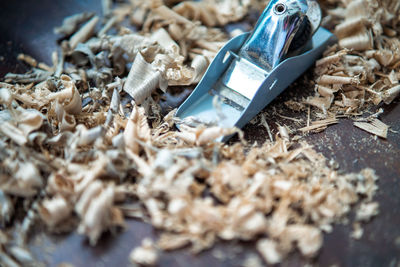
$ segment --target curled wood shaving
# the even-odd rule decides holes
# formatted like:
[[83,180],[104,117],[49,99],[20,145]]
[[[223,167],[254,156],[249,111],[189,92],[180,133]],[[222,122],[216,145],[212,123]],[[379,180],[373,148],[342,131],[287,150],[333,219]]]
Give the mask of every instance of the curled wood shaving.
[[140,104],[148,97],[149,97],[154,90],[161,87],[165,90],[166,89],[166,85],[162,78],[161,73],[153,68],[150,63],[149,65],[140,54],[136,57],[124,86],[124,90],[132,96],[136,102],[136,103]]
[[333,2],[339,7],[335,10],[327,10],[338,22],[334,30],[339,40],[339,44],[327,50],[323,58],[317,61],[315,71],[318,89],[315,96],[307,99],[307,103],[323,111],[324,115],[328,117],[328,113],[345,114],[351,115],[363,109],[366,104],[377,105],[382,102],[389,104],[398,96],[398,64],[396,64],[400,57],[397,47],[399,43],[393,30],[398,23],[399,6],[394,1],[368,0],[347,1],[335,0]]
[[16,109],[11,112],[12,115],[6,113],[6,111],[2,111],[3,118],[7,119],[0,121],[0,132],[12,139],[18,144],[23,145],[27,143],[29,134],[34,131],[38,129],[42,126],[43,122],[43,118],[39,111],[33,110],[27,110],[22,108],[20,109]]
[[356,220],[359,221],[369,221],[370,219],[378,214],[378,210],[379,204],[376,202],[372,202],[370,203],[362,203],[360,207],[357,211],[356,216]]
[[257,248],[260,253],[264,259],[268,264],[276,264],[282,261],[282,257],[278,250],[277,245],[273,240],[267,239],[262,239],[257,242]]
[[[121,213],[117,208],[113,209],[113,205],[115,196],[114,188],[111,186],[107,186],[105,189],[101,188],[100,191],[92,195],[92,199],[88,200],[89,203],[85,203],[86,208],[78,213],[82,219],[80,224],[78,228],[78,233],[84,234],[88,236],[91,244],[95,244],[100,236],[104,230],[109,228],[114,225],[118,225],[122,226],[122,222]],[[88,187],[88,191],[92,188]]]
[[54,227],[59,223],[66,219],[70,216],[72,209],[70,205],[63,197],[59,196],[58,196],[51,199],[47,199],[43,201],[41,206],[39,209],[39,213],[43,221],[50,227]]
[[393,86],[395,87],[390,88],[384,92],[382,97],[385,104],[390,104],[400,93],[400,85]]
[[157,251],[154,246],[153,242],[149,239],[144,239],[142,242],[141,246],[136,248],[131,252],[130,256],[130,260],[134,263],[135,263],[146,266],[153,266],[157,264],[158,259],[158,255]]
[[94,13],[85,12],[83,13],[77,14],[67,17],[63,20],[63,24],[59,27],[54,28],[54,32],[57,34],[69,35],[73,34],[76,31],[80,24],[84,22],[93,17]]
[[234,1],[227,1],[226,0],[217,2],[211,1],[196,2],[194,1],[186,1],[174,7],[174,10],[178,13],[184,16],[193,20],[199,20],[207,26],[227,25],[227,23],[237,21],[243,18],[248,12],[251,6],[251,1],[247,1],[241,2],[236,0]]

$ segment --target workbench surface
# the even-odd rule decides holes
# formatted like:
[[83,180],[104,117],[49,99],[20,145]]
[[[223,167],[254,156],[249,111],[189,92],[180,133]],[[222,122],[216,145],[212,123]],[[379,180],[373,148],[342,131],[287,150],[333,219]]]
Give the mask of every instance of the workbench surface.
[[[308,135],[305,140],[328,158],[338,163],[341,172],[356,172],[368,167],[374,169],[379,177],[379,189],[376,198],[380,205],[378,216],[364,226],[364,235],[359,241],[350,238],[352,214],[348,225],[335,225],[332,234],[324,234],[324,245],[318,257],[310,262],[322,266],[330,266],[334,264],[341,266],[400,266],[400,106],[398,98],[390,105],[382,105],[384,112],[380,119],[391,127],[386,141],[354,127],[351,120],[343,119],[337,124],[320,133]],[[57,47],[56,38],[52,30],[54,26],[60,25],[64,17],[78,12],[89,11],[101,12],[100,0],[74,0],[68,1],[44,0],[40,1],[30,0],[0,1],[0,57],[0,77],[9,72],[22,72],[26,70],[22,63],[17,62],[16,56],[22,52],[49,63],[51,52]],[[124,266],[129,265],[128,255],[132,249],[140,244],[144,237],[156,237],[158,233],[152,226],[136,220],[127,220],[126,230],[116,234],[105,234],[95,247],[91,247],[85,238],[75,233],[59,236],[47,234],[37,230],[30,242],[32,250],[36,256],[50,266],[55,266],[62,262],[72,263],[76,266]],[[218,242],[214,248],[198,255],[192,255],[188,248],[162,254],[159,261],[161,266],[235,266],[240,264],[248,253],[255,253],[254,243]],[[263,143],[267,137],[267,132],[261,125],[250,125],[244,128],[246,139],[253,142]],[[278,107],[282,101],[307,93],[289,89],[265,109],[268,115],[272,107]],[[283,262],[281,266],[298,266],[307,262],[296,252]],[[274,132],[275,123],[290,125],[291,121],[280,118],[272,114],[266,119]],[[301,77],[292,88],[303,82]]]

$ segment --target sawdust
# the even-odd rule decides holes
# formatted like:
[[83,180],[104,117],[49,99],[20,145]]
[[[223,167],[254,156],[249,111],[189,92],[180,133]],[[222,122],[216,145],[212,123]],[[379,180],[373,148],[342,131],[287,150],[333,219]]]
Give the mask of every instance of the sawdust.
[[[157,242],[145,240],[142,246],[133,250],[129,258],[135,263],[151,265],[157,263],[159,250],[175,250],[188,245],[194,253],[212,247],[217,240],[255,240],[259,254],[268,263],[278,263],[295,249],[306,257],[315,257],[323,244],[323,233],[332,231],[333,225],[342,221],[354,205],[360,204],[353,233],[354,239],[362,236],[361,222],[366,222],[378,213],[378,203],[373,201],[377,189],[375,171],[367,169],[351,174],[341,174],[321,155],[293,133],[325,130],[328,125],[339,123],[340,115],[353,116],[365,110],[367,104],[390,103],[399,92],[398,58],[396,25],[400,7],[396,1],[329,1],[341,7],[353,8],[368,4],[357,16],[347,13],[343,16],[331,9],[325,23],[337,25],[339,44],[329,49],[315,67],[316,94],[299,103],[294,101],[285,104],[295,110],[308,113],[305,120],[279,114],[293,123],[290,127],[280,126],[275,137],[264,116],[260,121],[267,130],[270,138],[260,145],[252,145],[243,140],[230,145],[213,142],[218,137],[241,132],[237,129],[183,127],[177,132],[173,111],[164,116],[159,104],[162,93],[158,89],[197,83],[216,53],[230,37],[219,26],[243,19],[253,7],[261,10],[267,4],[254,1],[195,1],[133,1],[129,4],[122,3],[110,8],[107,1],[103,1],[108,20],[96,35],[97,16],[85,13],[68,18],[56,32],[71,37],[62,44],[62,52],[53,57],[53,66],[47,66],[26,55],[19,55],[20,59],[33,67],[28,74],[8,74],[0,85],[0,219],[2,225],[16,225],[6,231],[0,230],[0,263],[17,266],[35,260],[23,249],[33,223],[40,221],[52,230],[62,229],[71,217],[78,220],[77,232],[89,238],[91,245],[101,241],[101,233],[124,227],[124,217],[134,217],[150,223],[162,232]],[[356,121],[354,125],[384,138],[388,130],[376,118],[368,122]],[[20,226],[14,217],[14,209],[22,209],[26,215]],[[138,33],[121,25],[127,20],[139,27]],[[259,259],[252,257],[245,262],[244,266],[259,266]],[[6,232],[16,229],[20,232],[13,240]],[[27,203],[24,207],[14,206],[20,197]],[[109,35],[110,29],[118,31],[117,35]]]

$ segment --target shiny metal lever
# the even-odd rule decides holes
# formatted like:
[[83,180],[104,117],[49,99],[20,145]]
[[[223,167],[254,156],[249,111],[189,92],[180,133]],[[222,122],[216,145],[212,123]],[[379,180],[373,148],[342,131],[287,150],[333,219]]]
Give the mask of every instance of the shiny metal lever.
[[318,4],[315,0],[272,0],[259,19],[255,29],[239,51],[239,57],[246,59],[251,62],[268,71],[276,67],[286,56],[292,47],[302,47],[310,38],[319,26],[322,18],[320,8]]

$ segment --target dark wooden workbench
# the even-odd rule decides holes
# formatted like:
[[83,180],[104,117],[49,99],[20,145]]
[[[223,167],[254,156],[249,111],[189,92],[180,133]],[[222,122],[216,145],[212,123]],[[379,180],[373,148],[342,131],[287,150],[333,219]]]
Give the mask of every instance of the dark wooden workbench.
[[[330,266],[334,264],[341,266],[400,266],[400,111],[399,98],[389,106],[383,105],[384,113],[381,117],[382,121],[391,126],[387,141],[377,138],[352,126],[352,121],[344,119],[338,124],[330,127],[324,132],[307,136],[306,140],[327,157],[336,161],[343,172],[355,172],[367,167],[375,169],[379,177],[379,190],[376,198],[380,205],[380,214],[364,227],[365,232],[361,240],[350,239],[351,225],[335,225],[333,233],[324,235],[324,245],[318,257],[310,263],[322,266]],[[99,12],[101,8],[99,0],[72,0],[68,1],[44,0],[21,0],[17,1],[0,1],[0,78],[7,72],[23,71],[27,68],[16,61],[17,53],[24,52],[50,64],[50,55],[56,46],[56,37],[52,32],[53,27],[59,25],[65,16],[84,11],[94,11]],[[44,234],[38,234],[32,238],[31,245],[36,256],[50,266],[54,266],[62,262],[68,262],[78,266],[129,266],[128,255],[132,248],[138,245],[145,236],[156,238],[157,233],[150,225],[134,220],[128,220],[126,231],[113,236],[108,234],[100,240],[99,245],[93,247],[89,246],[85,238],[74,233],[63,236]],[[187,249],[161,254],[160,266],[239,266],[248,253],[254,253],[254,243],[226,243],[220,242],[210,251],[203,252],[199,255],[192,255]],[[263,143],[267,136],[267,132],[262,126],[249,125],[244,128],[248,140]],[[300,78],[299,85],[295,85],[276,100],[266,109],[267,115],[273,107],[281,108],[283,101],[308,92],[298,92],[295,88],[302,88]],[[301,266],[306,262],[295,252],[281,266]],[[276,122],[289,125],[291,121],[272,115],[266,119],[273,129]],[[222,251],[225,256],[222,261],[215,256]],[[292,116],[301,116],[299,113]]]

